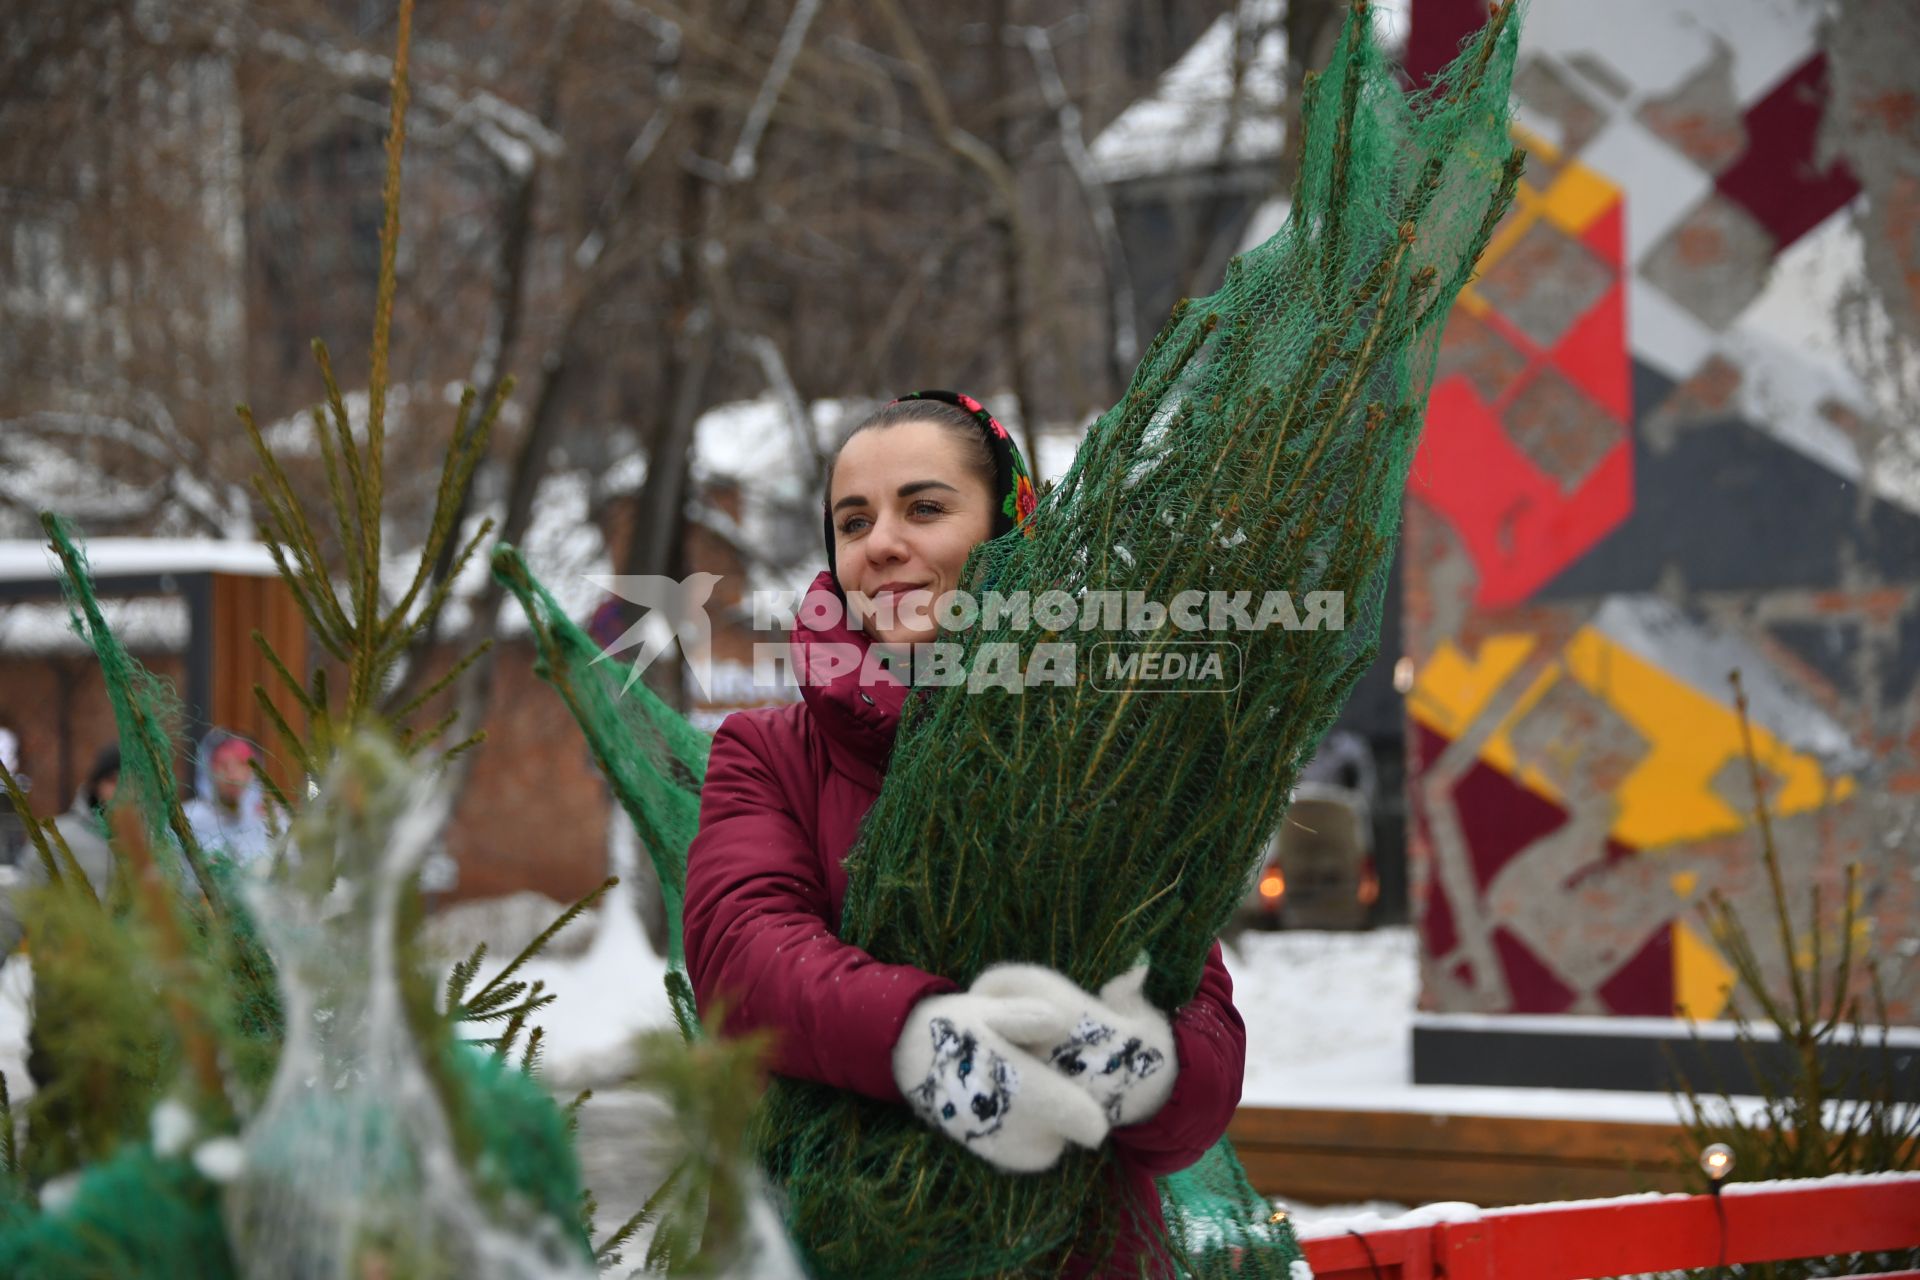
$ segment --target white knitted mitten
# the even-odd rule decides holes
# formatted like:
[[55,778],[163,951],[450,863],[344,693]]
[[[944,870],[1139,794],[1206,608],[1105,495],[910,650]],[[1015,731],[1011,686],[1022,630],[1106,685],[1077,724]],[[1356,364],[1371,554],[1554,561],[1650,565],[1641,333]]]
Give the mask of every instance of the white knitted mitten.
[[1172,1092],[1178,1065],[1171,1022],[1143,994],[1149,968],[1143,964],[1108,982],[1095,997],[1053,969],[1038,965],[1010,964],[987,969],[974,983],[972,992],[1005,998],[1041,1000],[1066,1016],[1067,1035],[1015,1042],[1051,1064],[1054,1069],[1078,1084],[1101,1106],[1111,1126],[1118,1127],[1138,1123],[1154,1115]]
[[1016,997],[1003,998],[967,992],[926,997],[913,1007],[892,1053],[894,1080],[911,1107],[922,1119],[999,1168],[1014,1172],[1039,1172],[1054,1165],[1069,1141],[1091,1149],[1104,1141],[1109,1125],[1099,1105],[1045,1062],[1017,1046],[1019,1042],[1054,1042],[1071,1031],[1072,1018],[1046,1002]]

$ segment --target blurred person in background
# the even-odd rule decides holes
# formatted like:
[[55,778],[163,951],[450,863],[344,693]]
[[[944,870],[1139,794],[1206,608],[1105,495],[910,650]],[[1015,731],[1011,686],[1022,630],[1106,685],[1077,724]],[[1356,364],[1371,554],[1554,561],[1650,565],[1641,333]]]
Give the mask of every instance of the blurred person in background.
[[183,809],[193,835],[204,851],[222,853],[241,869],[263,862],[271,847],[271,838],[266,821],[264,792],[253,772],[252,765],[260,750],[249,740],[217,727],[204,737],[196,754],[195,797]]

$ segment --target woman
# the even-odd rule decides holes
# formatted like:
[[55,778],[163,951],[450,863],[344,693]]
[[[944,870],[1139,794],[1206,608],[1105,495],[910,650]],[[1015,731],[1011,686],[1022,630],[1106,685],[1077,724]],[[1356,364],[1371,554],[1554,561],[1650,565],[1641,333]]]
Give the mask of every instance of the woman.
[[1007,432],[971,397],[926,391],[894,402],[854,428],[829,467],[824,528],[828,568],[814,580],[792,635],[796,671],[839,670],[825,682],[804,681],[802,702],[729,716],[715,735],[701,797],[700,826],[688,853],[684,933],[687,968],[701,1007],[724,1003],[728,1032],[772,1031],[774,1071],[900,1103],[1011,1175],[1050,1166],[1068,1144],[1112,1146],[1123,1165],[1133,1227],[1106,1269],[1137,1275],[1160,1217],[1152,1178],[1190,1165],[1222,1135],[1239,1099],[1246,1039],[1216,943],[1196,996],[1169,1021],[1140,996],[1142,969],[1092,994],[1039,965],[996,966],[964,992],[946,976],[879,961],[836,936],[848,880],[841,865],[882,785],[907,688],[859,662],[811,663],[820,645],[864,655],[875,642],[895,647],[936,637],[931,605],[957,586],[967,555],[982,539],[1014,532],[1032,516],[1036,499],[1025,465]]

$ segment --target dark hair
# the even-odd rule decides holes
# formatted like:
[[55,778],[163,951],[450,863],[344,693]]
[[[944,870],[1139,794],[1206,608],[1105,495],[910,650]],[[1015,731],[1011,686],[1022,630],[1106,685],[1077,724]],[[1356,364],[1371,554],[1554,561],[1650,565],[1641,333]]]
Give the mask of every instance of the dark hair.
[[984,483],[990,495],[995,492],[997,480],[993,452],[978,422],[972,414],[957,405],[935,400],[906,399],[887,404],[861,421],[843,437],[830,456],[826,470],[826,497],[831,498],[832,480],[839,456],[854,437],[868,430],[885,428],[913,422],[928,422],[945,429],[962,443],[964,458],[970,471]]
[[89,808],[100,808],[98,792],[100,784],[109,778],[117,780],[122,767],[121,754],[117,743],[103,747],[96,757],[81,789]]

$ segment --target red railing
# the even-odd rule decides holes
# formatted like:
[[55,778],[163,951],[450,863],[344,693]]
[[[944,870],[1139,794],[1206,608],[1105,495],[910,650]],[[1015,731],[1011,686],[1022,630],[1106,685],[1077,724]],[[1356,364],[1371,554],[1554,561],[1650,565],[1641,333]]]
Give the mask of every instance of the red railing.
[[[1733,1264],[1920,1248],[1920,1173],[1850,1176],[1806,1181],[1729,1185],[1716,1202],[1713,1196],[1652,1195],[1484,1211],[1463,1220],[1316,1235],[1308,1228],[1302,1243],[1316,1280],[1580,1280]],[[1920,1280],[1920,1271],[1902,1271],[1862,1280]]]

